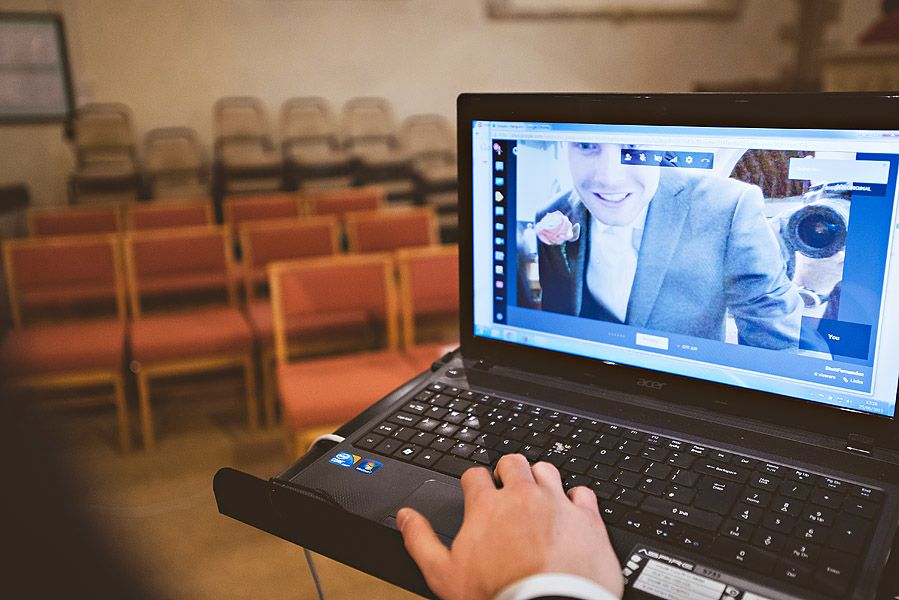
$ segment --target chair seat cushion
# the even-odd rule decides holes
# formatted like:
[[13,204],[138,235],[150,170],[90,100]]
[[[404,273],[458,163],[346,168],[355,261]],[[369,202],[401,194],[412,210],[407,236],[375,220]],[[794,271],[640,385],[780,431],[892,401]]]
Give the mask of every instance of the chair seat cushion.
[[149,364],[196,357],[246,353],[252,351],[252,333],[243,315],[236,307],[214,307],[210,308],[144,316],[133,321],[131,331],[131,345],[133,357],[138,362]]
[[278,388],[282,403],[285,424],[294,431],[317,426],[347,421],[419,373],[402,354],[388,351],[380,351],[339,356],[334,358],[317,359],[278,365],[276,371]]
[[122,368],[126,337],[126,327],[123,322],[114,319],[54,324],[43,324],[9,331],[0,344],[0,362],[3,370],[14,376],[59,373],[100,369],[118,369]]
[[[358,335],[361,340],[371,331],[369,314],[363,310],[343,310],[289,317],[286,321],[289,342],[298,342],[318,336],[345,336]],[[261,344],[270,348],[274,343],[274,325],[270,301],[258,301],[250,304],[247,309],[247,316],[255,338]]]

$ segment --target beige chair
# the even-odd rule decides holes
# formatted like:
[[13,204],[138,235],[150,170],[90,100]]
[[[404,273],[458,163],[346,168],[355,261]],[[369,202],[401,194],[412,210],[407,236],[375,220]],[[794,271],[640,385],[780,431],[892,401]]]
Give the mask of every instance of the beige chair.
[[424,114],[411,116],[404,120],[401,129],[401,139],[404,147],[409,155],[417,187],[417,198],[420,203],[434,207],[438,215],[441,239],[445,243],[458,241],[458,172],[453,131],[445,118],[440,115]]
[[336,120],[330,105],[323,97],[298,97],[286,100],[281,109],[281,136],[285,167],[285,173],[288,189],[318,190],[348,187],[353,184],[351,157],[341,148]]
[[136,146],[130,109],[122,103],[91,103],[80,107],[75,112],[73,123],[76,165],[70,179],[72,198],[73,203],[116,202],[136,200],[140,192],[140,178],[136,152]]
[[272,140],[267,112],[260,99],[252,97],[223,97],[215,103],[213,111],[213,122],[215,167],[217,171],[216,183],[219,187],[215,195],[246,192],[273,191],[283,189],[283,169],[282,158]]
[[206,196],[210,193],[208,168],[198,136],[193,129],[184,127],[153,129],[146,134],[144,140],[144,159],[149,195],[154,198],[172,197],[183,198]]
[[414,201],[415,185],[408,155],[401,146],[391,105],[386,99],[374,97],[359,97],[347,101],[342,109],[341,120],[341,133],[344,147],[357,163],[355,179],[357,185],[378,184],[386,190],[388,202],[394,204],[410,204]]

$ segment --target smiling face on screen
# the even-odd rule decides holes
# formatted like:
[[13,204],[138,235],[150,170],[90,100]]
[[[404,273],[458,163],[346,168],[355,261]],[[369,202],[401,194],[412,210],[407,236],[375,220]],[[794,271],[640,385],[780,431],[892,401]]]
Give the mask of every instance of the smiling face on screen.
[[583,143],[567,143],[570,170],[575,189],[594,218],[607,225],[625,226],[631,223],[648,204],[654,195],[658,186],[660,171],[658,166],[621,164],[621,150],[626,146],[617,144]]

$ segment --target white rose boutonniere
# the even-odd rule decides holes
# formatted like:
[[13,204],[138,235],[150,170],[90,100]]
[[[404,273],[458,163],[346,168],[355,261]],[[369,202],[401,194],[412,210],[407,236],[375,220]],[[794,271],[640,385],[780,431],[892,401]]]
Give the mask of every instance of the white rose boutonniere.
[[562,245],[569,242],[578,240],[580,232],[580,224],[573,225],[568,217],[559,211],[555,211],[544,216],[535,226],[535,233],[537,238],[546,245]]

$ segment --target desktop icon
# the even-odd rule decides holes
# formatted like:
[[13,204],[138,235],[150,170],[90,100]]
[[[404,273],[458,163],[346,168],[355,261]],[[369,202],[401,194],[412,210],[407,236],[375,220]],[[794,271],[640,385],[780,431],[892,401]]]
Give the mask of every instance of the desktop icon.
[[494,199],[495,197],[495,202],[502,202],[504,198],[504,196],[501,192],[497,190],[498,191],[495,191]]
[[504,169],[504,165],[503,161],[495,161],[495,170],[498,171],[503,171]]
[[500,186],[504,185],[504,178],[500,177],[496,177],[495,180],[495,185]]
[[502,149],[501,145],[497,142],[493,144],[493,149],[498,155],[502,155]]

